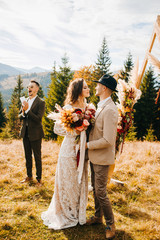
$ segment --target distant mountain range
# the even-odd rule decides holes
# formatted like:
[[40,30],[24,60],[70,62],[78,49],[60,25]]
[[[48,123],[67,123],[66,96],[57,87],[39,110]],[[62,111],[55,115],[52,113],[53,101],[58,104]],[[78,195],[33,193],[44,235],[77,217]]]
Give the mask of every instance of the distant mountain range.
[[44,72],[48,72],[50,71],[39,67],[35,67],[30,69],[24,69],[16,67],[12,67],[12,66],[0,63],[0,75],[7,74],[9,76],[22,74],[29,73],[37,73]]
[[38,81],[41,85],[45,95],[46,97],[47,95],[48,88],[47,88],[51,81],[50,76],[50,72],[47,70],[42,68],[36,67],[28,70],[19,68],[17,68],[4,64],[0,63],[0,91],[2,94],[3,99],[4,103],[4,107],[8,107],[10,102],[10,100],[13,90],[16,85],[17,81],[17,76],[20,75],[23,81],[24,90],[26,88],[30,80],[30,79],[34,79]]

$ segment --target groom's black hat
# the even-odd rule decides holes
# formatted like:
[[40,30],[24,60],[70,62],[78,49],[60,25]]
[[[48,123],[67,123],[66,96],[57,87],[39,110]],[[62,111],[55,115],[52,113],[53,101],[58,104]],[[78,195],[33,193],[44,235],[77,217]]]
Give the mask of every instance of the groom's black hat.
[[108,74],[106,74],[102,76],[99,80],[100,81],[95,81],[93,82],[99,83],[105,86],[113,91],[118,92],[116,89],[117,85],[117,81],[114,79],[116,78],[114,78]]

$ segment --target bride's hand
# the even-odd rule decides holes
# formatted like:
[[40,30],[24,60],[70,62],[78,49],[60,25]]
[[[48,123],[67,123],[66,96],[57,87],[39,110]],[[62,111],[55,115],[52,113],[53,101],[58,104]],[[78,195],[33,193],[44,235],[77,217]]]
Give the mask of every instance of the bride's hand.
[[77,130],[76,129],[76,134],[79,135],[80,135],[81,132]]

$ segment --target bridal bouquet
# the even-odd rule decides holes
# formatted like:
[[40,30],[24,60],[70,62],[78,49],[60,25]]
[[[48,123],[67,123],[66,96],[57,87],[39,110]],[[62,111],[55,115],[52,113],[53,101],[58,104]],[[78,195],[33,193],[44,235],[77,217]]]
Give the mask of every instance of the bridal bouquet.
[[93,104],[90,104],[83,110],[79,108],[75,108],[67,109],[61,108],[57,103],[55,106],[58,111],[58,113],[53,112],[48,115],[48,118],[55,120],[58,118],[66,131],[72,133],[74,129],[75,130],[82,132],[84,130],[86,130],[94,124],[95,116],[95,108]]
[[[83,164],[84,164],[85,147],[85,143],[87,139],[88,135],[89,132],[95,121],[95,114],[96,110],[93,104],[88,104],[84,110],[77,108],[66,109],[62,108],[57,104],[55,106],[58,111],[58,113],[54,112],[51,112],[47,117],[53,120],[59,120],[66,131],[71,133],[75,130],[79,131],[81,135],[77,135],[75,139],[76,145],[77,165],[78,170],[80,173],[79,181],[80,181],[82,173]],[[86,134],[84,131],[82,130],[86,130]],[[81,163],[79,168],[79,162]],[[80,160],[81,157],[81,162]]]

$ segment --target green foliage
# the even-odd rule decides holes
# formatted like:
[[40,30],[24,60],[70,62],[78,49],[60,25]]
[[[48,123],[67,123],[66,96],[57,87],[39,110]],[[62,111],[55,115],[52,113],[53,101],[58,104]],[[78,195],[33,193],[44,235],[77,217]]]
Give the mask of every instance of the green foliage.
[[41,84],[40,86],[37,94],[40,98],[44,98],[44,94]]
[[[11,103],[9,107],[8,116],[8,122],[6,126],[8,129],[9,127],[9,132],[13,138],[19,138],[19,134],[21,123],[20,125],[20,121],[18,117],[19,111],[21,107],[21,103],[20,98],[21,97],[24,95],[23,90],[23,81],[19,75],[17,80],[17,84],[13,91],[11,98]],[[7,128],[6,131],[7,133]]]
[[49,97],[45,98],[46,106],[46,110],[44,116],[43,122],[45,135],[45,138],[49,140],[50,139],[56,139],[56,134],[54,134],[53,130],[54,124],[53,120],[48,119],[47,117],[48,113],[55,110],[55,105],[56,103],[62,106],[64,105],[64,101],[66,96],[67,88],[69,84],[73,77],[73,73],[68,65],[68,60],[69,62],[67,55],[65,54],[63,58],[62,56],[62,66],[60,66],[60,71],[56,71],[56,66],[54,62],[53,72],[51,74],[51,84],[49,85],[48,96]]
[[57,144],[61,145],[62,142],[64,138],[63,136],[59,136],[58,134],[57,138],[57,142],[56,140]]
[[[101,47],[97,56],[97,58],[96,62],[94,66],[94,70],[92,74],[92,80],[96,80],[96,81],[100,79],[104,74],[111,74],[110,70],[111,60],[109,55],[109,51],[106,39],[104,36]],[[96,83],[92,82],[90,85],[90,92],[91,98],[90,96],[90,101],[96,106],[99,100],[100,99],[96,96],[95,95],[95,91]]]
[[5,121],[6,123],[6,118],[4,109],[3,105],[3,101],[1,91],[0,93],[0,131],[1,133],[1,128],[4,127]]
[[120,78],[126,81],[127,83],[129,79],[129,74],[132,69],[134,64],[133,65],[132,56],[130,52],[129,53],[127,57],[127,59],[124,63],[124,70],[121,70],[120,73]]
[[17,84],[13,91],[11,98],[11,103],[17,106],[19,110],[21,108],[21,104],[20,97],[22,97],[24,95],[23,92],[24,87],[23,86],[23,79],[22,81],[20,74],[17,79]]
[[18,117],[19,111],[18,106],[17,106],[13,104],[11,104],[9,108],[8,117],[8,124],[7,126],[9,127],[9,131],[13,138],[19,138],[19,134],[21,123],[20,125],[20,121]]
[[114,102],[115,103],[119,103],[118,97],[116,92],[112,92],[112,93],[111,97]]
[[135,104],[135,109],[136,111],[134,115],[135,125],[137,129],[137,138],[143,140],[144,136],[146,136],[147,132],[147,128],[148,130],[152,124],[153,125],[155,117],[155,107],[156,109],[155,100],[156,94],[155,83],[155,79],[153,71],[151,67],[150,67],[148,71],[146,72],[141,85],[141,89],[142,93],[140,100]]
[[95,95],[95,91],[96,83],[92,81],[92,83],[91,81],[89,85],[88,83],[90,90],[90,94],[89,101],[95,105],[96,107],[99,100],[99,97]]
[[137,135],[136,128],[133,124],[129,129],[128,134],[126,136],[125,140],[128,141],[136,141],[137,140],[136,135]]
[[2,131],[0,133],[0,139],[4,140],[13,138],[12,133],[11,134],[9,126],[7,123],[3,129],[2,127]]
[[154,133],[154,128],[153,130],[152,124],[148,130],[147,128],[147,133],[145,137],[145,140],[151,142],[156,140],[156,137]]
[[98,80],[105,74],[112,74],[110,73],[110,69],[111,61],[109,55],[109,51],[106,39],[104,36],[103,40],[101,48],[100,48],[97,60],[95,66],[94,78],[97,80]]

